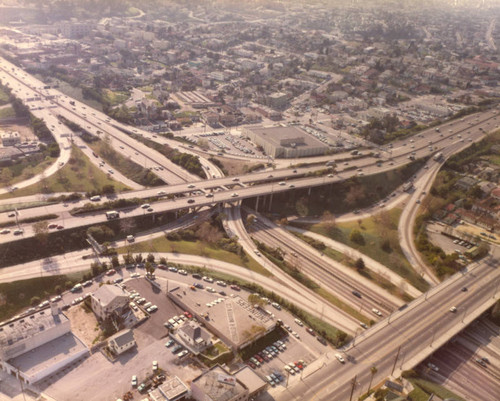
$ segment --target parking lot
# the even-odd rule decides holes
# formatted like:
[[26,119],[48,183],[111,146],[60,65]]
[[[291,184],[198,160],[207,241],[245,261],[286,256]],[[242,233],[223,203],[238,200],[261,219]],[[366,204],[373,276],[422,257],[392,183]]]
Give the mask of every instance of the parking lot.
[[171,318],[172,316],[182,314],[182,311],[166,296],[165,292],[159,289],[144,278],[138,278],[136,279],[129,280],[125,283],[127,291],[136,290],[140,295],[142,297],[146,298],[146,302],[150,302],[158,307],[157,311],[150,314],[150,318],[140,325],[135,330],[147,333],[155,339],[160,339],[167,336],[168,333],[163,324]]
[[[194,282],[204,282],[193,278],[191,274],[185,275],[166,270],[157,269],[155,285],[142,277],[130,278],[131,274],[143,272],[123,270],[101,279],[107,281],[119,277],[125,278],[125,282],[118,284],[124,286],[127,291],[137,291],[140,296],[158,307],[157,311],[150,313],[150,317],[133,330],[137,346],[121,355],[113,362],[109,360],[99,351],[82,361],[67,368],[37,385],[40,389],[56,399],[89,400],[106,400],[120,398],[130,390],[135,400],[144,398],[131,384],[132,375],[137,375],[139,386],[152,372],[152,361],[158,361],[160,370],[167,375],[176,375],[187,383],[202,372],[189,356],[181,360],[172,352],[173,348],[164,346],[168,340],[168,331],[163,324],[176,315],[182,315],[184,311],[175,305],[166,295],[166,288],[182,283],[190,285]],[[298,367],[289,373],[285,370],[285,365],[296,362],[303,368],[331,348],[320,343],[316,337],[306,331],[306,327],[297,323],[295,317],[267,300],[261,312],[275,321],[281,320],[284,327],[281,331],[283,346],[277,347],[275,355],[267,361],[263,360],[260,366],[254,368],[264,379],[272,374],[280,374],[282,380],[272,384],[277,387],[286,384],[287,374],[298,378],[302,369]],[[96,290],[100,282],[92,282],[76,293],[68,293],[64,295],[60,305],[68,305],[73,299]],[[209,294],[225,297],[238,296],[246,300],[251,293],[244,290],[234,291],[229,286],[220,288],[214,281],[213,287],[225,289],[227,294]],[[279,338],[275,338],[254,352],[263,352],[266,346],[271,346]],[[202,289],[198,295],[209,295],[207,289]]]

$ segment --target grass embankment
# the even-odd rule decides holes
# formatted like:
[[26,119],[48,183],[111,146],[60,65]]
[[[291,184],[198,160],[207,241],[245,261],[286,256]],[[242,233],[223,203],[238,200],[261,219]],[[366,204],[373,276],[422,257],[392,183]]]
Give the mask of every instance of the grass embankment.
[[[19,182],[27,180],[42,172],[51,166],[58,158],[47,156],[42,160],[40,160],[34,156],[30,158],[25,158],[9,166],[4,167],[2,168],[10,170],[11,176],[12,178],[8,181],[8,185],[12,186]],[[18,192],[16,192],[16,196],[18,196]]]
[[145,186],[156,186],[165,184],[155,173],[143,167],[114,150],[110,145],[107,140],[100,140],[96,141],[88,142],[88,146],[96,153],[107,163],[112,167],[119,171],[133,181]]
[[[372,206],[376,202],[387,197],[398,187],[409,180],[425,163],[427,159],[419,159],[406,165],[393,170],[367,176],[356,176],[343,181],[308,189],[296,188],[292,191],[273,194],[273,201],[270,207],[270,212],[282,218],[292,215],[304,216],[320,216],[326,211],[336,214],[343,214],[354,210]],[[244,206],[254,207],[255,199],[247,199],[242,202]],[[349,168],[354,170],[357,163],[351,160]],[[268,199],[264,198],[265,208],[269,208]]]
[[339,223],[332,226],[324,223],[315,224],[307,227],[309,230],[343,243],[359,251],[384,265],[402,277],[407,279],[413,286],[422,291],[427,290],[428,284],[413,269],[410,264],[406,259],[400,247],[397,230],[401,209],[396,208],[386,212],[382,212],[378,215],[352,222]]
[[0,89],[0,106],[5,105],[9,103],[9,95],[6,91],[1,88]]
[[126,253],[129,251],[132,253],[147,253],[164,252],[186,254],[196,255],[218,260],[244,267],[255,272],[269,277],[271,274],[251,257],[244,258],[234,253],[217,248],[214,244],[208,244],[199,240],[193,241],[170,241],[163,236],[149,241],[134,243],[117,249],[118,253]]
[[59,289],[65,290],[72,287],[76,282],[80,281],[85,272],[82,272],[69,275],[61,275],[46,277],[34,278],[26,280],[22,280],[9,283],[0,283],[0,322],[17,314],[22,310],[30,306],[33,297],[39,297],[42,301],[56,294]]
[[108,102],[111,106],[115,106],[120,104],[126,101],[130,96],[129,92],[123,91],[114,91],[107,89],[103,89],[102,93],[103,95],[104,100]]
[[458,401],[466,401],[462,398],[451,391],[440,385],[425,379],[417,378],[412,378],[408,380],[416,387],[409,395],[412,401],[427,401],[432,394],[434,394],[442,399],[452,399]]
[[73,192],[90,192],[98,190],[107,185],[113,185],[116,192],[129,190],[129,188],[123,184],[110,178],[90,162],[86,156],[75,146],[73,146],[70,161],[56,173],[36,183],[25,188],[19,189],[12,193],[0,195],[0,199],[32,195],[42,193]]
[[334,260],[356,271],[360,275],[372,281],[390,293],[402,299],[406,302],[409,302],[414,299],[401,288],[399,288],[384,277],[365,268],[359,268],[356,264],[357,260],[354,259],[347,255],[328,247],[322,242],[305,235],[293,231],[289,231],[294,235],[301,239],[320,251],[325,255]]
[[15,111],[14,110],[11,106],[3,106],[5,107],[0,107],[0,119],[7,118],[15,117],[16,115]]

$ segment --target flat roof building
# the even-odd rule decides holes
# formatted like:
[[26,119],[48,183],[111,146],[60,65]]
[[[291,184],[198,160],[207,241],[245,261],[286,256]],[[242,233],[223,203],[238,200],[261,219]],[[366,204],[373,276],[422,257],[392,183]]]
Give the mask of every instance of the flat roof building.
[[103,285],[91,295],[91,301],[92,309],[96,315],[100,320],[104,320],[113,314],[121,315],[125,308],[128,307],[129,301],[128,295],[121,287],[114,285]]
[[253,127],[244,129],[244,134],[248,136],[252,141],[263,148],[267,155],[277,158],[290,158],[316,156],[325,154],[329,147],[295,125],[289,127]]
[[271,316],[260,310],[255,308],[245,300],[237,295],[230,297],[222,297],[221,295],[198,290],[194,291],[185,286],[179,286],[170,290],[167,294],[172,301],[180,306],[183,310],[187,310],[201,322],[205,325],[206,329],[218,337],[234,351],[236,351],[245,347],[273,330],[276,325]]
[[20,143],[21,142],[21,138],[19,132],[13,131],[12,132],[0,131],[0,136],[2,143],[4,147],[10,146],[14,146]]
[[87,355],[89,350],[78,338],[71,333],[71,327],[68,318],[61,313],[57,305],[52,304],[50,309],[45,309],[0,325],[0,367],[7,372],[21,378],[28,383],[34,383],[47,377],[69,364]]
[[176,376],[170,378],[157,388],[149,393],[149,397],[154,401],[181,401],[187,399],[191,394],[190,390],[183,381]]
[[192,398],[198,401],[244,401],[248,400],[249,394],[248,388],[234,376],[220,366],[216,365],[206,372],[194,379],[191,384]]

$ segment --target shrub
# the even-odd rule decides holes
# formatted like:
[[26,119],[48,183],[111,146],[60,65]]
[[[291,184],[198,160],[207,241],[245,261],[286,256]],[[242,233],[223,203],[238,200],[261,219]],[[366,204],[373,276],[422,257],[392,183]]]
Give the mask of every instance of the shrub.
[[365,245],[365,240],[363,236],[359,230],[356,229],[352,230],[352,231],[350,235],[350,241],[351,241],[360,245]]

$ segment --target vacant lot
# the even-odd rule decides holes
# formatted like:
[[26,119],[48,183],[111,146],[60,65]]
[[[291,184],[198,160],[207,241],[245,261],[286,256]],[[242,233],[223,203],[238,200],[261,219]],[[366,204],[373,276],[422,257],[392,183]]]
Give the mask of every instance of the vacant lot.
[[66,315],[71,323],[71,329],[74,334],[90,348],[95,342],[101,332],[95,315],[84,307],[82,303],[79,305],[71,308],[65,312]]

